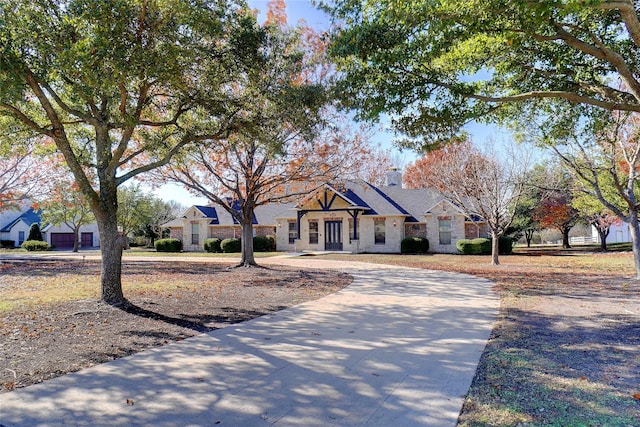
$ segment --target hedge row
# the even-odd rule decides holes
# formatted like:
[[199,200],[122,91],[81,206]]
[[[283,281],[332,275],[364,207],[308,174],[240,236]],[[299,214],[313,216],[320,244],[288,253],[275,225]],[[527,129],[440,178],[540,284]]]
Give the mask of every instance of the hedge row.
[[0,240],[0,248],[10,248],[10,249],[15,247],[15,241],[13,240]]
[[419,253],[427,253],[429,249],[429,243],[428,239],[420,237],[406,237],[401,242],[401,253],[408,253],[412,254]]
[[[466,255],[484,255],[491,254],[492,244],[492,240],[485,238],[478,238],[474,239],[460,239],[456,244],[458,251]],[[504,236],[499,237],[499,254],[503,255],[507,255],[512,253],[513,240],[510,237]]]
[[171,238],[161,239],[155,241],[154,245],[157,252],[180,252],[182,249],[182,243],[179,239]]
[[[241,252],[241,239],[235,238],[231,238],[222,240],[218,238],[210,238],[205,240],[203,247],[206,252],[215,253],[237,253]],[[255,236],[253,239],[253,247],[255,252],[273,252],[276,248],[276,241],[274,236]]]

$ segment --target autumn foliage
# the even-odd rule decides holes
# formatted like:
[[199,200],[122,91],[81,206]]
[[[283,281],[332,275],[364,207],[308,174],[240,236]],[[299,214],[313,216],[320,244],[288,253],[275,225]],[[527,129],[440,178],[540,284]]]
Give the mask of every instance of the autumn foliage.
[[568,236],[569,231],[576,223],[579,218],[579,212],[571,205],[569,200],[561,194],[557,194],[543,200],[541,204],[534,213],[534,219],[539,223],[542,228],[552,228],[558,230],[563,236],[563,247],[570,248]]

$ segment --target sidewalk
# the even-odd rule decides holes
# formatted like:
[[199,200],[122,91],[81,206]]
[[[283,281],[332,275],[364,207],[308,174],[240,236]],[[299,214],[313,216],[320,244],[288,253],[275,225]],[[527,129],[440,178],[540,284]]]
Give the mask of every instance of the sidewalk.
[[498,310],[499,302],[488,281],[465,275],[371,264],[343,263],[306,257],[260,261],[318,268],[337,268],[352,273],[355,282],[336,294],[253,320],[94,367],[0,396],[0,426],[251,426],[454,426]]

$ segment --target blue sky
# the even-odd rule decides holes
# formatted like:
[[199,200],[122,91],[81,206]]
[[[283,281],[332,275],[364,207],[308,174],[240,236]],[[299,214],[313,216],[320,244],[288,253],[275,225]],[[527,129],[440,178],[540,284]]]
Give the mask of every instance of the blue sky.
[[[317,29],[327,29],[329,25],[329,19],[324,12],[314,7],[309,0],[286,0],[287,6],[287,13],[290,23],[294,24],[302,20],[303,20],[309,25]],[[249,6],[260,11],[259,20],[262,21],[265,17],[265,12],[267,8],[268,0],[248,0]]]

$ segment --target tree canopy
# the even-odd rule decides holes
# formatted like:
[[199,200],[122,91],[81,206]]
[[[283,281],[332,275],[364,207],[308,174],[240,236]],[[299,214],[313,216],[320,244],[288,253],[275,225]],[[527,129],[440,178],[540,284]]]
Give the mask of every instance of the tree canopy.
[[102,300],[114,304],[125,303],[121,285],[121,256],[124,242],[117,230],[117,188],[130,179],[167,163],[173,156],[187,145],[215,140],[226,134],[236,118],[230,87],[234,81],[235,59],[255,40],[234,38],[238,28],[251,24],[255,19],[242,1],[231,0],[186,2],[178,0],[147,1],[139,0],[96,1],[92,0],[5,0],[0,6],[0,115],[53,142],[73,174],[80,190],[89,202],[99,227],[102,253]]
[[338,0],[322,4],[333,16],[335,29],[331,34],[330,51],[344,77],[339,83],[338,90],[346,106],[358,110],[360,118],[375,119],[384,113],[390,115],[396,129],[409,137],[401,145],[422,149],[449,139],[471,120],[510,122],[539,114],[550,115],[559,108],[575,115],[586,113],[575,106],[590,106],[612,111],[640,111],[640,58],[637,54],[640,43],[640,24],[634,1],[572,0],[557,2],[526,2],[511,0],[461,1]]

